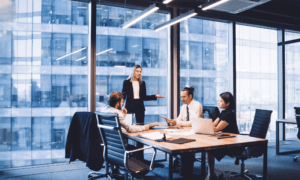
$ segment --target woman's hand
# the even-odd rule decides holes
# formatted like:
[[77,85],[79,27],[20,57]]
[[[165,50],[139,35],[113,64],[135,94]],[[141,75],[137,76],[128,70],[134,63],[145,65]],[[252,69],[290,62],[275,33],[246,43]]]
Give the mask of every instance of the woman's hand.
[[126,108],[122,108],[121,112],[123,113],[124,117],[126,117],[127,113],[127,109]]
[[165,98],[165,97],[159,94],[156,94],[155,97],[160,98]]
[[158,124],[159,123],[156,122],[148,124],[150,128],[156,126],[158,126]]

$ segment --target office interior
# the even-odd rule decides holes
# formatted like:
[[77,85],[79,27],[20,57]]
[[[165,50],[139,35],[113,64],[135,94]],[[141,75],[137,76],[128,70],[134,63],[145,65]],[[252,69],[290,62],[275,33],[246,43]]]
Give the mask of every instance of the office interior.
[[[297,153],[279,155],[275,154],[276,133],[279,133],[281,148],[293,151],[298,151],[300,144],[297,137],[298,129],[296,124],[283,124],[276,130],[277,119],[295,120],[295,107],[300,107],[300,15],[298,11],[300,4],[297,0],[272,0],[235,14],[213,10],[204,11],[199,6],[208,2],[207,0],[174,0],[166,4],[161,0],[2,0],[0,4],[0,155],[0,171],[2,175],[9,170],[29,167],[46,168],[45,173],[51,179],[51,170],[55,171],[56,164],[72,166],[65,157],[65,145],[70,123],[75,112],[82,111],[98,111],[107,105],[107,96],[112,92],[122,90],[122,83],[129,75],[133,66],[139,64],[143,69],[143,80],[147,85],[147,94],[162,94],[166,98],[146,102],[145,122],[165,122],[159,115],[176,118],[181,105],[180,92],[183,87],[195,87],[194,99],[206,106],[216,106],[220,93],[228,91],[234,95],[236,103],[236,117],[240,133],[250,133],[256,109],[272,110],[271,122],[266,136],[271,156],[284,164],[287,160],[295,168],[300,167],[299,162],[292,162]],[[127,28],[122,27],[127,22],[155,3],[159,6],[158,10]],[[189,11],[195,11],[197,15],[158,31],[157,27]],[[225,159],[226,163],[234,164],[234,159]],[[274,167],[269,163],[269,175]],[[86,167],[75,161],[81,167]],[[292,176],[296,179],[296,172]],[[73,176],[69,170],[68,175]],[[239,171],[239,166],[234,170]]]

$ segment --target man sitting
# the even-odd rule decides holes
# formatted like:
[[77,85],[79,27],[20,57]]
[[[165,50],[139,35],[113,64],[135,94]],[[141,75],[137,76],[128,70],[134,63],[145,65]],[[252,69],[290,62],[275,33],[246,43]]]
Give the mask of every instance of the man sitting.
[[157,123],[152,123],[145,125],[132,125],[128,122],[127,122],[125,118],[127,114],[127,110],[124,108],[122,108],[123,103],[123,99],[124,97],[122,93],[118,92],[112,92],[109,96],[108,104],[110,104],[104,109],[100,111],[103,112],[114,113],[118,114],[120,124],[122,128],[122,132],[124,132],[126,130],[128,132],[137,132],[146,131],[150,128],[154,126],[157,126]]

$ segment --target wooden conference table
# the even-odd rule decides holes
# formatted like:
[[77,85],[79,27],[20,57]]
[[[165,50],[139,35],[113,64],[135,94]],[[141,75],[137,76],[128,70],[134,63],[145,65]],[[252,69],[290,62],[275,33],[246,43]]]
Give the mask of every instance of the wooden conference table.
[[[208,135],[195,134],[187,135],[182,135],[173,133],[172,132],[171,139],[184,138],[191,139],[195,139],[196,141],[191,142],[183,144],[177,144],[166,142],[158,142],[138,137],[137,135],[146,133],[155,132],[159,132],[168,134],[169,131],[162,129],[157,130],[152,130],[136,133],[124,133],[124,135],[131,139],[153,147],[169,154],[169,179],[172,180],[173,178],[173,173],[172,169],[173,165],[173,156],[175,155],[194,152],[194,153],[198,152],[206,152],[212,150],[218,149],[240,147],[257,146],[261,146],[264,152],[263,163],[263,179],[267,180],[267,146],[268,140],[266,139],[256,138],[243,135],[236,135],[236,137],[231,138],[219,139],[215,137]],[[201,170],[201,176],[205,176],[205,157],[204,153],[202,153]],[[185,128],[176,130],[176,133],[179,132],[189,131],[192,129],[189,127]]]

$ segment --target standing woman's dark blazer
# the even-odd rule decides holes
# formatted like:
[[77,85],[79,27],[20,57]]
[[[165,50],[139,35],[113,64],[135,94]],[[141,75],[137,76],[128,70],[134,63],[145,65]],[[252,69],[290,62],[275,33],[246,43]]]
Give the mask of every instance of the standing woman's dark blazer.
[[[124,96],[124,101],[126,98],[126,102],[125,107],[126,108],[128,112],[134,112],[133,107],[133,97],[134,99],[132,83],[130,79],[128,79],[123,82],[123,87],[122,92]],[[147,96],[146,91],[146,85],[144,81],[143,80],[141,85],[140,83],[139,97],[140,95],[140,104],[141,110],[145,111],[144,101],[155,100],[157,100],[157,96],[156,98],[155,95],[153,95]]]

